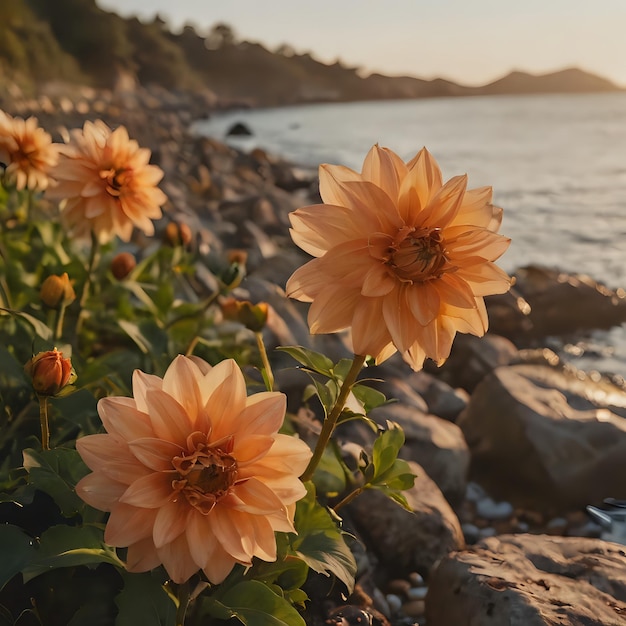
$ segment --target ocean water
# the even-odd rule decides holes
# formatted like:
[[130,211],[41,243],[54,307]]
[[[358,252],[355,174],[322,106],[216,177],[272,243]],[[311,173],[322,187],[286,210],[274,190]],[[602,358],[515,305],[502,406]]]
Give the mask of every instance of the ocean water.
[[[511,246],[498,263],[507,271],[533,263],[586,274],[612,288],[626,288],[626,93],[604,94],[500,96],[313,105],[227,112],[198,123],[196,131],[223,140],[233,122],[243,122],[253,131],[253,137],[228,137],[228,142],[242,149],[261,147],[305,167],[316,167],[321,163],[339,163],[360,170],[364,156],[374,143],[390,148],[407,160],[425,145],[441,165],[445,180],[457,174],[468,173],[470,188],[490,184],[494,190],[494,203],[505,209],[501,233],[513,238]],[[593,334],[576,363],[580,368],[614,372],[626,378],[626,326]]]

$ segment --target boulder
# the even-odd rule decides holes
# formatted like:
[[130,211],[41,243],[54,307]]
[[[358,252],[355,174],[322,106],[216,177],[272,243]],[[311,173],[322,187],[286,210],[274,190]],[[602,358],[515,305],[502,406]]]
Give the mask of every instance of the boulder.
[[414,571],[426,576],[433,565],[449,552],[460,549],[465,545],[458,519],[437,486],[418,463],[409,462],[411,469],[416,476],[415,485],[404,493],[411,510],[405,509],[380,492],[368,489],[349,504],[349,514],[357,530],[392,578],[400,577]]
[[486,375],[498,367],[510,364],[518,358],[518,350],[512,342],[504,337],[489,333],[482,337],[465,334],[457,334],[450,356],[446,362],[438,369],[432,361],[425,362],[425,368],[428,372],[444,381],[453,388],[462,388],[470,393]]
[[426,601],[426,619],[429,626],[618,626],[626,624],[626,556],[623,546],[596,539],[574,538],[560,538],[543,535],[521,534],[488,538],[466,550],[445,556],[431,573]]
[[578,371],[539,365],[516,365],[497,369],[483,380],[473,393],[467,408],[456,421],[463,431],[472,455],[471,475],[492,493],[523,506],[537,507],[547,510],[568,510],[599,502],[606,497],[626,498],[626,391],[605,380],[595,381]]
[[529,310],[524,307],[515,312],[515,306],[509,306],[504,315],[505,303],[512,304],[511,297],[496,299],[490,303],[495,307],[499,304],[501,311],[495,311],[491,321],[491,331],[503,334],[512,339],[519,345],[527,345],[529,339],[550,336],[565,336],[595,329],[607,329],[626,322],[626,291],[622,289],[612,290],[586,275],[565,273],[554,269],[533,265],[516,270],[513,293],[518,304],[520,300],[527,303]]

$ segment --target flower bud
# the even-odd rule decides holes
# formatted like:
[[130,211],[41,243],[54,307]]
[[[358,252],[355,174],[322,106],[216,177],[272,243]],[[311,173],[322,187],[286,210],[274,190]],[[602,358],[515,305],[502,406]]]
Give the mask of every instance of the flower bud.
[[61,390],[76,379],[76,375],[72,367],[70,358],[63,358],[63,354],[56,349],[50,351],[40,352],[28,361],[24,368],[25,373],[31,378],[34,390],[38,395],[45,396],[57,396]]
[[164,237],[166,242],[173,247],[181,245],[186,247],[191,243],[193,236],[191,229],[188,224],[184,223],[171,222],[167,224]]
[[259,332],[266,326],[268,314],[269,305],[264,302],[254,305],[248,301],[239,301],[233,298],[224,298],[220,304],[223,315],[225,319],[238,322],[253,332]]
[[60,275],[51,275],[46,278],[42,284],[40,290],[40,298],[45,305],[51,308],[57,308],[68,305],[75,300],[76,296],[73,288],[71,284],[67,272]]
[[230,265],[222,274],[221,279],[225,287],[230,290],[235,289],[241,282],[246,275],[247,252],[245,250],[237,249],[233,249],[228,252],[227,258]]
[[136,266],[136,259],[131,253],[125,252],[121,252],[112,259],[110,266],[111,271],[114,277],[118,280],[124,280]]

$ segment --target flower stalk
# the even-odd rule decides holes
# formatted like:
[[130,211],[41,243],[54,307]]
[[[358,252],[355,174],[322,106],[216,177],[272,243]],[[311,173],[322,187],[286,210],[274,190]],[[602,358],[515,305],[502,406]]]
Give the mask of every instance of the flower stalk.
[[37,394],[40,411],[40,419],[42,450],[50,450],[50,437],[48,417],[48,396]]
[[189,606],[191,594],[190,593],[190,580],[185,581],[187,582],[181,583],[178,587],[177,596],[178,604],[176,614],[176,626],[184,626],[185,618],[188,606]]
[[334,431],[340,415],[345,405],[349,395],[366,360],[366,356],[362,355],[355,355],[350,369],[343,382],[336,401],[330,413],[324,421],[315,449],[307,467],[301,476],[301,480],[305,482],[311,479],[320,461]]
[[255,334],[261,360],[262,366],[261,372],[268,391],[273,391],[274,384],[275,380],[264,343],[263,339],[262,332],[258,331]]

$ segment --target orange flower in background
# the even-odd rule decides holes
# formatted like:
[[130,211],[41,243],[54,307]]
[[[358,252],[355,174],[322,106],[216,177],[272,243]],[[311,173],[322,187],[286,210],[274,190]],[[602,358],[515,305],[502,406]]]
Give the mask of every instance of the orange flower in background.
[[49,171],[56,165],[58,158],[57,146],[53,143],[50,135],[38,126],[37,118],[31,117],[26,120],[11,116],[0,110],[0,162],[6,166],[4,177],[7,184],[14,185],[18,190],[29,189],[35,191],[43,191],[50,185]]
[[220,583],[237,563],[250,566],[253,556],[269,562],[276,559],[275,531],[293,532],[294,503],[306,494],[300,478],[312,453],[302,440],[278,433],[285,415],[286,401],[283,393],[263,392],[247,397],[243,374],[234,361],[226,360],[212,368],[201,359],[178,356],[162,378],[136,371],[133,378],[133,398],[115,397],[102,399],[97,408],[108,434],[89,435],[77,441],[78,452],[93,471],[79,482],[75,490],[90,505],[110,513],[104,538],[111,546],[128,547],[127,562],[128,571],[143,572],[163,564],[172,580],[183,583],[201,568],[212,583]]
[[488,187],[467,190],[467,176],[456,176],[444,184],[437,162],[425,148],[406,164],[391,150],[375,145],[368,154],[360,174],[346,167],[327,165],[320,166],[320,193],[324,204],[298,209],[290,215],[292,238],[297,245],[316,258],[294,272],[286,286],[288,296],[311,303],[308,319],[311,333],[331,333],[350,328],[354,354],[374,356],[380,363],[398,350],[414,370],[420,369],[427,356],[440,364],[448,357],[456,331],[482,336],[487,331],[488,321],[483,296],[506,292],[510,285],[510,277],[493,263],[508,247],[510,240],[497,234],[503,211],[491,204],[492,189]]
[[127,131],[123,126],[113,131],[102,122],[85,122],[82,130],[71,130],[69,143],[61,147],[61,154],[55,177],[59,183],[54,196],[65,200],[61,216],[77,236],[87,236],[92,230],[102,244],[109,241],[116,235],[125,241],[129,241],[134,226],[148,235],[154,235],[153,220],[162,217],[161,206],[166,200],[165,194],[156,186],[164,175],[159,167],[149,164],[150,151],[129,138]]

